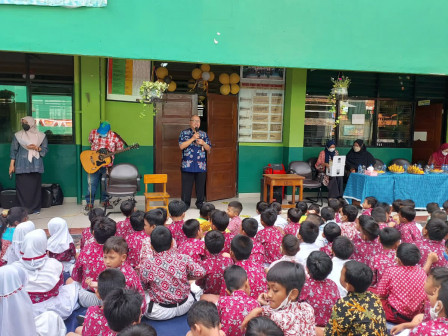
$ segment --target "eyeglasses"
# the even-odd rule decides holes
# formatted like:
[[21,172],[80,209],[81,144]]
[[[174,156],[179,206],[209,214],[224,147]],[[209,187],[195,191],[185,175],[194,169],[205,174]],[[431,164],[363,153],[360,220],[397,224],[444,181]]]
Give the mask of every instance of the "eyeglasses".
[[196,123],[200,123],[200,120],[190,119],[190,121]]

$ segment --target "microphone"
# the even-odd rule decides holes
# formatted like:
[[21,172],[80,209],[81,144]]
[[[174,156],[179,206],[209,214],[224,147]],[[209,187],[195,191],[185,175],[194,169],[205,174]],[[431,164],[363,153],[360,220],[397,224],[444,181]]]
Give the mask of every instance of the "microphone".
[[[198,133],[199,132],[199,128],[197,127],[195,127],[194,131],[195,129],[195,133]],[[201,145],[201,150],[204,151],[204,147],[202,146]]]

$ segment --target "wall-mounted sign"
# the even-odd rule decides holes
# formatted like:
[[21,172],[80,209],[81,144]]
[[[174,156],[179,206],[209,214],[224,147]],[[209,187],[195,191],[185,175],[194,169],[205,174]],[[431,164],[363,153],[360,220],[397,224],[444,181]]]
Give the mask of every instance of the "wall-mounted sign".
[[0,0],[0,4],[19,5],[26,5],[49,6],[54,6],[75,7],[103,7],[107,6],[107,0]]

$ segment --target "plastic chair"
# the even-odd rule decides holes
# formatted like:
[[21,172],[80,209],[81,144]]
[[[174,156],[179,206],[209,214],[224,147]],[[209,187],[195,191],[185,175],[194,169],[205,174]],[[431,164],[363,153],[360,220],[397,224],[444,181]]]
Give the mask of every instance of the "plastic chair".
[[316,179],[318,178],[313,179],[313,173],[309,163],[302,161],[292,161],[289,165],[288,171],[295,174],[305,177],[303,184],[304,189],[309,189],[316,190],[317,188],[318,193],[316,199],[306,198],[308,200],[313,203],[317,203],[320,199],[321,206],[323,205],[322,188],[322,183]]
[[[145,211],[156,208],[160,207],[164,207],[168,212],[168,206],[170,195],[166,192],[167,174],[144,174],[145,194],[144,192],[145,200]],[[148,184],[163,184],[163,192],[148,192]],[[164,204],[163,206],[157,205],[159,206],[151,206],[149,202],[163,202]]]

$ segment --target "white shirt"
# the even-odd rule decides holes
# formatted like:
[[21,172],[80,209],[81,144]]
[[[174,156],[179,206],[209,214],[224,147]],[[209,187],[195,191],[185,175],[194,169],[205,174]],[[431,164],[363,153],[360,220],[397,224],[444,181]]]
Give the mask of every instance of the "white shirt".
[[340,280],[341,273],[345,263],[351,259],[343,260],[336,257],[332,257],[333,266],[332,271],[328,277],[326,278],[333,280],[337,285],[341,298],[345,297],[347,294],[347,290],[341,285]]
[[301,242],[300,244],[300,248],[299,252],[295,255],[296,262],[302,264],[306,269],[306,264],[308,256],[314,251],[317,251],[321,248],[315,243],[310,244],[310,243]]
[[274,222],[274,226],[277,226],[282,228],[283,230],[288,223],[287,220],[280,215],[278,215],[275,224]]
[[284,256],[280,259],[273,262],[269,265],[268,270],[269,270],[276,264],[282,261],[296,262],[295,256],[291,256],[283,255]]
[[264,229],[263,225],[261,223],[261,216],[260,214],[254,217],[253,218],[257,220],[258,224],[258,229],[257,234],[260,230]]

